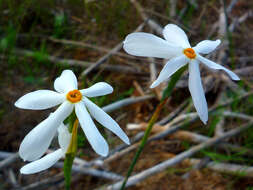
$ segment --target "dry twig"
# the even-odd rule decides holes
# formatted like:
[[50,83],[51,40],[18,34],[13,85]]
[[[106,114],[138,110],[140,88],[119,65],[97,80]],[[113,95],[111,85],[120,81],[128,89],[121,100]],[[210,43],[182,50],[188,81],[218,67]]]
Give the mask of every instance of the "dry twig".
[[[73,66],[88,67],[94,65],[92,62],[83,61],[70,59],[64,59],[53,56],[45,56],[45,59],[56,64],[66,65],[69,66]],[[130,74],[128,73],[137,74],[141,74],[139,71],[132,67],[120,65],[111,65],[107,64],[101,66],[102,69],[110,71],[114,71]],[[35,52],[34,52],[27,50],[16,49],[14,52],[15,53],[18,55],[32,57],[36,55]]]
[[19,159],[19,157],[18,153],[15,153],[11,155],[7,157],[7,158],[0,162],[0,170],[1,170],[8,166]]
[[[157,165],[143,171],[135,175],[131,176],[126,184],[126,188],[134,185],[155,174],[163,171],[170,166],[174,165],[180,162],[186,158],[190,157],[201,150],[205,148],[207,148],[216,144],[223,140],[227,139],[233,136],[237,135],[251,127],[253,124],[252,120],[251,122],[235,129],[229,131],[225,133],[224,134],[223,136],[211,138],[211,139],[205,142],[195,146],[182,153],[179,154],[173,158],[165,161]],[[120,188],[123,181],[121,181],[107,187],[106,189],[109,190],[116,190]]]
[[[82,77],[88,74],[94,69],[98,67],[111,57],[111,56],[117,52],[122,48],[123,44],[123,42],[121,42],[115,46],[112,50],[102,57],[95,63],[90,66],[85,70],[81,73],[80,77]],[[145,22],[144,22],[138,26],[135,30],[134,32],[136,32],[141,31],[144,26],[145,26]]]

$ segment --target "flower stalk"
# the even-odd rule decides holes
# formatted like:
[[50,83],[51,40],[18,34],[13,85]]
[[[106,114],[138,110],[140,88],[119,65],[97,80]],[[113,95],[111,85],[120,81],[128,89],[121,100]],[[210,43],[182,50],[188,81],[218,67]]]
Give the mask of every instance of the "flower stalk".
[[171,94],[173,89],[183,73],[186,70],[187,66],[185,66],[180,69],[172,76],[170,81],[168,84],[167,88],[164,90],[162,98],[159,104],[156,108],[151,118],[148,123],[147,129],[146,129],[143,137],[141,141],[138,149],[135,155],[129,168],[126,176],[124,182],[123,182],[121,187],[120,190],[124,190],[126,184],[128,180],[128,179],[133,171],[135,164],[136,166],[137,161],[147,142],[149,135],[152,130],[152,128],[157,120],[161,111],[163,107],[166,103],[168,99]]
[[71,140],[69,146],[65,155],[64,166],[64,171],[65,185],[65,189],[68,190],[70,189],[71,179],[71,171],[73,163],[77,150],[77,136],[78,126],[79,122],[78,119],[76,119],[73,125],[72,129],[72,133]]

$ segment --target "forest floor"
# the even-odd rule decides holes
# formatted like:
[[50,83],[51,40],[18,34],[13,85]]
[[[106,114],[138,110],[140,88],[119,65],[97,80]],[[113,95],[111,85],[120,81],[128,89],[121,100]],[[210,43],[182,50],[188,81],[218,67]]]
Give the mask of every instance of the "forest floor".
[[[18,170],[24,165],[23,161],[16,156],[10,164],[2,166],[3,160],[16,153],[22,140],[27,133],[50,114],[55,108],[41,111],[21,110],[14,106],[15,101],[24,94],[39,89],[53,89],[53,81],[65,69],[72,69],[79,80],[79,88],[86,88],[97,82],[104,81],[114,86],[114,92],[110,95],[91,99],[98,105],[102,107],[120,100],[125,100],[130,97],[134,98],[148,96],[145,101],[140,101],[113,111],[109,114],[116,120],[131,139],[145,130],[148,122],[160,100],[162,92],[166,86],[166,82],[154,90],[150,90],[149,86],[160,71],[165,62],[160,59],[150,59],[128,55],[122,48],[112,54],[111,50],[123,41],[127,34],[132,33],[138,27],[143,24],[141,31],[155,34],[159,36],[159,28],[150,25],[150,20],[145,22],[147,18],[162,27],[169,23],[174,23],[184,29],[193,45],[205,39],[222,39],[222,45],[208,57],[216,62],[232,70],[241,77],[241,82],[232,82],[224,72],[213,72],[201,66],[202,83],[204,87],[209,108],[217,107],[210,115],[206,126],[198,119],[190,122],[195,111],[188,88],[188,72],[184,73],[159,116],[158,122],[169,116],[165,123],[155,125],[151,135],[159,134],[166,129],[185,124],[184,128],[174,133],[150,142],[146,145],[134,170],[133,175],[152,167],[176,156],[201,142],[194,139],[193,135],[197,134],[211,138],[221,135],[230,130],[238,128],[248,122],[252,122],[253,112],[253,32],[253,1],[237,0],[213,0],[209,1],[201,0],[100,0],[59,0],[55,1],[47,0],[40,1],[24,0],[5,0],[0,2],[0,128],[0,189],[18,189],[22,190],[35,189],[64,189],[64,183],[61,168],[52,168],[35,175],[21,175]],[[253,190],[253,149],[253,128],[249,129],[223,142],[236,146],[236,150],[225,147],[213,146],[201,150],[189,158],[143,180],[128,189],[137,190]],[[136,152],[136,147],[131,150],[109,161],[105,158],[101,166],[96,165],[91,167],[100,171],[109,171],[124,177]],[[105,179],[78,171],[73,173],[72,189],[107,189],[107,186],[116,182],[116,180]],[[97,154],[93,151],[81,131],[78,140],[78,157],[88,162],[98,158]],[[112,150],[123,143],[102,127],[98,128],[106,138]],[[86,75],[82,74],[84,70],[98,62],[101,58],[105,58],[100,66],[94,69]],[[207,164],[219,164],[215,169]],[[55,140],[51,149],[58,146]],[[218,107],[230,100],[226,106]],[[238,169],[232,169],[236,165]]]

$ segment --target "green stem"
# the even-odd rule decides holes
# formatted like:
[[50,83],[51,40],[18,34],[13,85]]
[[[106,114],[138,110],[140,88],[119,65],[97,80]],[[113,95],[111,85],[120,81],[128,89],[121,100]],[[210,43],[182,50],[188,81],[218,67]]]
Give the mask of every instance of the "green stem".
[[159,104],[156,108],[155,111],[152,116],[148,123],[147,129],[146,129],[143,137],[140,144],[138,149],[129,168],[126,176],[124,180],[120,189],[120,190],[124,190],[124,189],[129,178],[140,155],[148,139],[148,137],[151,131],[153,126],[158,118],[159,115],[162,109],[168,98],[171,94],[173,89],[183,73],[186,69],[187,67],[185,66],[180,69],[172,76],[170,81],[167,87],[163,93],[162,99],[161,100]]
[[121,187],[121,190],[123,190],[125,187],[127,181],[132,172],[137,161],[147,141],[149,135],[151,131],[153,126],[155,123],[164,104],[166,103],[167,99],[166,97],[165,99],[161,101],[159,105],[157,107],[148,124],[147,129],[146,129],[140,145],[134,158],[127,173],[127,175]]
[[72,130],[72,134],[70,143],[67,151],[65,155],[64,166],[64,172],[65,184],[65,188],[66,190],[70,190],[71,178],[71,172],[74,159],[76,154],[77,148],[77,135],[78,123],[79,123],[77,119],[76,119],[73,125]]

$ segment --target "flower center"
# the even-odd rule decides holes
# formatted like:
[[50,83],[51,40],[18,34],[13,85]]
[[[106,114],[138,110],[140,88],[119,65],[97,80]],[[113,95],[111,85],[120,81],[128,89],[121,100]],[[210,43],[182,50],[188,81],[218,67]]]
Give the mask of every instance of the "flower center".
[[66,96],[67,100],[71,102],[71,103],[75,103],[79,102],[82,98],[82,95],[80,91],[78,90],[72,90],[71,92],[70,90]]
[[197,56],[196,55],[195,51],[191,48],[187,48],[183,50],[183,52],[189,59],[193,59]]

